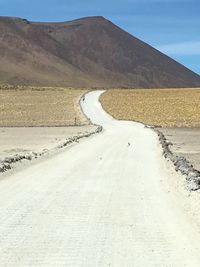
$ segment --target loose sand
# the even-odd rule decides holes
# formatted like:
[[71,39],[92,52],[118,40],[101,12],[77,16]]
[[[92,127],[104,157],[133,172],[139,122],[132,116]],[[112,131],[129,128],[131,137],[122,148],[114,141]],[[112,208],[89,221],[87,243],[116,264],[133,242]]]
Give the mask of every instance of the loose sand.
[[96,129],[96,126],[88,125],[89,126],[66,127],[6,127],[0,128],[0,160],[2,160],[6,157],[9,157],[17,154],[21,155],[34,152],[39,153],[45,150],[50,150],[55,148],[63,143],[68,139],[79,135],[84,133],[88,133]]
[[158,128],[165,136],[167,140],[173,144],[174,145],[170,146],[170,150],[174,153],[184,157],[193,165],[195,169],[200,170],[200,128]]

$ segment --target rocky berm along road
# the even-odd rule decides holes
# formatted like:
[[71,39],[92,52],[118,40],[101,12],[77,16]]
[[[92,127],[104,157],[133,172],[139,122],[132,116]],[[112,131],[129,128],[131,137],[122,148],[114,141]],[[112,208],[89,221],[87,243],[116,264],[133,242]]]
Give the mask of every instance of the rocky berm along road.
[[173,182],[180,178],[162,156],[161,146],[155,133],[141,124],[115,120],[104,112],[98,100],[101,90],[87,94],[82,104],[83,111],[90,118],[92,122],[103,126],[103,132],[82,141],[51,157],[39,160],[35,163],[17,171],[0,180],[0,266],[67,266],[78,267],[111,266],[116,267],[149,266],[180,266],[200,266],[200,236],[197,223],[185,208],[187,200],[173,186]]

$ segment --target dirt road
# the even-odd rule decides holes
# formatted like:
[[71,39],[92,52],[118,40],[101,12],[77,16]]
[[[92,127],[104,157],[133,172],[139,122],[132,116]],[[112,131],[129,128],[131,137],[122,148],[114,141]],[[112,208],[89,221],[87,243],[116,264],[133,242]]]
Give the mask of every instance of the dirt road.
[[0,181],[0,266],[32,266],[105,267],[166,266],[170,267],[177,266],[200,266],[200,237],[199,230],[192,218],[185,208],[186,200],[171,186],[171,182],[177,178],[161,156],[161,150],[154,132],[137,123],[115,121],[102,110],[98,100],[99,92],[92,92],[86,96],[82,104],[84,111],[93,122],[103,125],[105,130],[100,134],[83,141],[78,144],[55,156],[39,162]]

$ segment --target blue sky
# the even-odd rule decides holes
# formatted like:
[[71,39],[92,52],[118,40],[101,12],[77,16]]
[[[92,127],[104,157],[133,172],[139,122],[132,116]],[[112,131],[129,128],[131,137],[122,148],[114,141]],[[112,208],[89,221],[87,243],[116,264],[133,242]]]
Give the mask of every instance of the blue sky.
[[200,74],[200,0],[80,0],[33,0],[0,0],[0,15],[5,16],[14,16],[26,18],[35,21],[65,21],[87,16],[100,15],[105,17],[115,23],[122,28],[175,59],[189,68]]

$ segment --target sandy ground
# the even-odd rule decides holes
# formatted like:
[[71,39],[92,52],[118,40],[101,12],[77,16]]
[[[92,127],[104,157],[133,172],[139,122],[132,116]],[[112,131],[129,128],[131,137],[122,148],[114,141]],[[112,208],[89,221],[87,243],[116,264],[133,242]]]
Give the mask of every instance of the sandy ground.
[[0,127],[0,160],[2,160],[6,157],[9,157],[18,154],[26,154],[31,152],[35,152],[37,153],[41,152],[45,150],[49,150],[53,149],[64,142],[68,139],[77,135],[95,130],[96,126],[89,125],[87,126],[65,127]]
[[200,127],[200,88],[185,88],[171,89],[164,89],[129,89],[127,90],[113,89],[106,91],[106,93],[102,95],[100,99],[104,109],[116,119],[136,121],[141,122],[147,125],[155,126],[170,127]]
[[0,84],[0,127],[6,127],[4,126],[11,127],[15,126],[18,127],[28,127],[32,126],[41,127],[47,126],[48,127],[62,126],[62,127],[78,125],[88,125],[89,123],[85,117],[82,113],[80,109],[79,100],[83,94],[87,92],[86,90],[81,90],[69,88],[37,87],[31,87],[29,86],[6,89],[3,89]]
[[184,157],[190,162],[191,162],[195,169],[200,170],[200,128],[159,128],[159,132],[160,130],[165,136],[167,140],[167,141],[172,142],[173,145],[170,148],[172,152]]
[[184,178],[176,174],[171,164],[162,157],[162,150],[155,132],[138,123],[118,121],[114,120],[102,110],[101,106],[97,99],[101,92],[93,92],[87,95],[83,104],[83,109],[87,116],[95,123],[103,125],[104,131],[100,134],[84,140],[59,154],[41,161],[11,175],[0,181],[0,266],[49,266],[92,267],[96,266],[103,267],[132,267],[157,266],[167,267],[182,266],[195,267],[199,266],[200,260],[200,236],[199,199],[197,194],[190,194],[184,190]]

